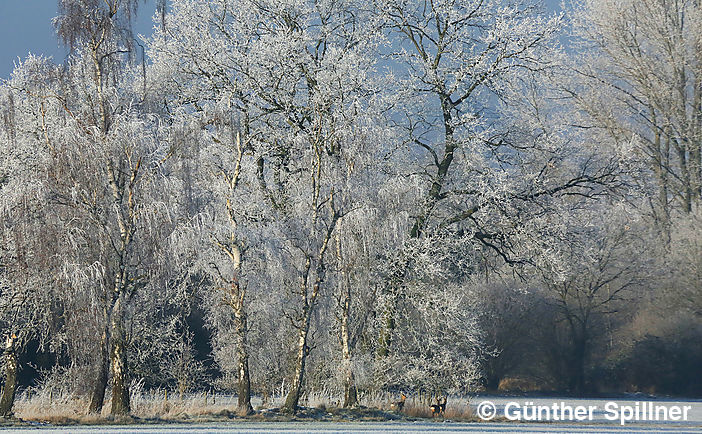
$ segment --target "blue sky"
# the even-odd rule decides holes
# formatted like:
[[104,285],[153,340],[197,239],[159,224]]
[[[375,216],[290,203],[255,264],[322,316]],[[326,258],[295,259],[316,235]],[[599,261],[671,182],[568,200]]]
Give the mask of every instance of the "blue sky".
[[[57,15],[57,0],[0,0],[0,78],[8,78],[18,57],[23,59],[29,53],[52,56],[57,63],[62,63],[67,51],[57,41],[51,19]],[[155,11],[155,0],[140,2],[138,18],[135,27],[136,33],[150,35],[153,24],[151,19]]]
[[[9,77],[17,59],[26,57],[28,53],[52,56],[57,63],[62,63],[67,51],[58,43],[51,20],[57,15],[56,0],[0,0],[0,79]],[[152,18],[155,11],[155,0],[149,0],[140,4],[140,8],[135,28],[137,34],[149,35],[153,27]],[[545,0],[550,11],[560,10],[560,0]]]

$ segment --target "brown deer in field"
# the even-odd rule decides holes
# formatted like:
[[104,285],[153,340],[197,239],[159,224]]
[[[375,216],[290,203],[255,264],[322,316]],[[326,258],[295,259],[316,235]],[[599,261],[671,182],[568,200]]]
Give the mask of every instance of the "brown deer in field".
[[392,402],[390,406],[392,410],[397,411],[402,411],[403,408],[405,403],[406,397],[405,393],[401,394],[401,400],[399,401]]
[[445,411],[447,399],[447,395],[442,397],[437,397],[436,399],[437,403],[436,404],[432,404],[430,407],[432,413],[432,417],[434,417],[443,416]]

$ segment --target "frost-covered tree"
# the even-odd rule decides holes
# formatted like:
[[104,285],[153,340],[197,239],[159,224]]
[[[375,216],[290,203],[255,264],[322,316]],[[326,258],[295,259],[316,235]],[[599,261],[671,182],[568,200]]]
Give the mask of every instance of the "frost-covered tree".
[[[439,2],[379,2],[378,7],[397,48],[392,54],[402,68],[398,75],[405,102],[399,126],[405,131],[405,143],[428,157],[419,161],[423,170],[417,172],[417,182],[421,187],[417,214],[410,232],[412,237],[418,237],[438,226],[445,227],[468,221],[500,194],[511,193],[504,177],[515,165],[519,150],[533,148],[535,144],[525,143],[510,135],[515,126],[500,121],[498,97],[509,97],[516,82],[552,65],[544,50],[554,48],[554,35],[560,25],[557,18],[542,18],[538,4],[531,2],[471,1]],[[477,225],[475,239],[491,245],[490,236]],[[502,168],[494,163],[503,162]]]
[[[570,41],[574,53],[563,84],[564,94],[576,110],[570,116],[573,124],[583,131],[606,152],[608,147],[627,159],[626,178],[638,187],[629,194],[629,207],[635,206],[648,216],[648,221],[640,224],[639,233],[647,233],[649,225],[654,227],[660,238],[647,240],[643,249],[658,259],[650,267],[650,275],[658,277],[647,284],[657,299],[678,298],[683,287],[673,283],[669,274],[681,253],[688,258],[694,250],[693,244],[679,249],[678,242],[688,236],[676,233],[694,222],[701,198],[701,131],[702,66],[699,47],[700,43],[702,9],[697,1],[628,1],[587,0],[574,3],[572,14],[572,33]],[[672,273],[677,276],[694,275],[689,273]],[[609,234],[606,238],[611,241],[617,236]]]
[[17,98],[11,86],[26,80],[33,80],[42,74],[47,61],[42,58],[31,57],[17,67],[9,84],[0,88],[0,98],[4,123],[0,124],[0,152],[3,156],[0,171],[0,331],[3,345],[2,367],[3,379],[2,394],[0,398],[0,417],[10,417],[18,384],[19,358],[30,340],[37,340],[42,346],[46,341],[53,303],[53,288],[59,284],[56,277],[57,265],[55,253],[58,243],[55,217],[46,205],[47,197],[44,178],[37,178],[37,172],[47,155],[46,149],[36,149],[31,127],[36,127],[36,119],[23,113],[21,97]]
[[[56,156],[70,163],[86,164],[89,160],[98,163],[96,168],[75,167],[72,181],[77,201],[88,213],[93,222],[105,229],[103,241],[108,241],[112,248],[107,247],[107,261],[100,261],[107,285],[101,285],[98,298],[105,301],[98,303],[102,337],[100,338],[98,372],[89,409],[94,412],[101,411],[108,375],[108,357],[112,381],[112,413],[117,414],[129,413],[129,399],[125,336],[122,322],[129,292],[133,290],[135,274],[130,268],[132,242],[136,227],[135,187],[141,175],[142,154],[133,153],[137,136],[118,138],[116,132],[121,129],[116,118],[123,114],[124,102],[117,101],[115,84],[122,74],[121,60],[128,51],[121,44],[131,44],[129,24],[138,4],[136,1],[95,1],[70,0],[58,2],[60,14],[55,20],[58,36],[76,53],[70,73],[71,93],[62,96],[74,130],[69,132],[68,143],[79,145],[71,150],[79,154],[85,151],[94,151],[93,155],[76,155],[72,159],[67,149]],[[88,98],[82,101],[76,98],[81,87]],[[85,175],[97,174],[99,179],[85,179]],[[71,103],[84,104],[80,109]],[[101,188],[89,194],[97,185]],[[125,147],[120,146],[126,138]]]
[[494,1],[398,2],[392,1],[378,2],[378,9],[393,45],[389,58],[398,77],[396,90],[401,96],[394,125],[403,139],[403,152],[394,152],[397,173],[404,178],[412,221],[405,245],[391,261],[386,273],[384,321],[380,334],[379,355],[390,356],[396,331],[398,303],[419,274],[426,274],[426,270],[412,270],[417,257],[434,255],[433,268],[438,274],[423,283],[428,297],[437,281],[458,281],[460,288],[473,275],[498,268],[503,262],[517,266],[533,262],[534,253],[545,248],[543,235],[549,232],[559,202],[572,195],[586,198],[597,196],[616,183],[617,164],[610,158],[591,149],[570,146],[563,123],[557,122],[557,110],[545,104],[548,94],[547,79],[560,60],[556,36],[560,23],[559,17],[545,18],[538,3],[529,1]]
[[[363,10],[353,3],[322,3],[304,2],[234,5],[229,2],[183,2],[174,2],[174,10],[164,39],[157,35],[153,40],[154,57],[159,68],[169,68],[185,80],[172,80],[182,95],[190,95],[198,101],[223,101],[240,117],[241,141],[255,151],[257,180],[270,214],[279,226],[279,241],[287,253],[283,270],[285,287],[278,290],[288,300],[286,314],[297,336],[293,378],[286,406],[289,411],[296,411],[302,388],[312,323],[333,250],[333,234],[339,220],[353,209],[352,196],[344,194],[343,174],[354,172],[354,147],[368,140],[367,125],[371,112],[368,108],[374,90],[368,76],[373,60],[367,55],[375,43],[361,16]],[[231,219],[242,220],[241,209],[230,209]],[[227,171],[237,169],[234,164],[227,167]]]
[[702,31],[702,6],[696,1],[666,1],[662,0],[630,1],[588,0],[576,3],[573,14],[573,45],[578,54],[573,56],[572,79],[568,92],[583,116],[575,122],[581,127],[601,130],[600,139],[614,147],[623,148],[647,169],[635,178],[647,188],[652,212],[662,234],[669,240],[670,219],[676,209],[688,214],[698,207],[702,196],[702,172],[701,168],[702,118],[702,56],[699,50]]
[[[642,295],[633,291],[643,287],[647,283],[646,272],[650,270],[651,258],[646,256],[646,229],[640,217],[623,203],[615,204],[601,204],[564,218],[562,236],[569,241],[556,246],[559,259],[550,267],[542,269],[542,282],[553,296],[568,337],[566,362],[567,366],[568,389],[576,393],[584,393],[586,385],[586,364],[591,355],[594,340],[603,334],[604,330],[598,330],[608,317],[618,312],[626,302]],[[632,258],[631,252],[641,252]]]
[[[185,272],[194,278],[204,279],[200,287],[207,311],[206,321],[212,330],[216,360],[225,375],[234,374],[236,378],[240,414],[245,415],[252,413],[249,365],[250,345],[247,340],[251,329],[248,318],[249,303],[262,297],[260,283],[254,276],[266,270],[260,265],[266,252],[266,240],[261,234],[269,229],[265,203],[256,178],[257,165],[251,151],[250,138],[242,139],[235,112],[228,112],[225,101],[200,101],[204,110],[193,116],[205,121],[189,122],[188,117],[178,120],[172,127],[176,132],[188,128],[190,141],[186,145],[190,150],[195,168],[191,174],[193,186],[198,197],[195,212],[172,236],[172,253],[179,258]],[[223,108],[217,103],[225,103]],[[232,353],[237,354],[232,361]]]
[[[10,84],[12,91],[24,100],[25,115],[31,118],[34,137],[33,146],[45,153],[38,170],[46,179],[48,205],[60,215],[62,225],[59,243],[62,251],[61,278],[70,289],[61,293],[68,311],[64,322],[82,331],[91,330],[95,344],[90,361],[96,366],[89,411],[101,411],[109,374],[112,381],[112,414],[129,413],[129,390],[128,357],[129,345],[128,320],[134,309],[134,293],[154,283],[159,253],[159,241],[169,229],[170,205],[161,193],[169,194],[165,181],[164,161],[167,154],[159,141],[157,119],[143,115],[133,105],[141,99],[132,85],[136,80],[128,62],[131,40],[128,25],[136,8],[136,1],[65,1],[59,2],[60,15],[55,21],[59,35],[71,48],[73,53],[64,69],[45,62],[42,70]],[[87,318],[78,320],[78,312],[88,312]]]
[[[154,58],[153,71],[157,83],[166,84],[161,93],[172,107],[183,111],[174,124],[173,131],[187,131],[187,141],[183,143],[184,151],[196,163],[187,173],[200,198],[190,211],[191,221],[182,228],[183,234],[175,248],[181,252],[190,252],[193,264],[189,272],[208,275],[205,298],[208,302],[209,322],[213,329],[218,364],[227,373],[234,365],[238,384],[239,412],[244,415],[252,412],[248,341],[249,326],[247,302],[263,288],[252,288],[248,280],[247,258],[265,255],[262,241],[257,238],[255,226],[261,226],[268,217],[261,209],[265,207],[257,179],[258,165],[253,152],[263,133],[253,120],[260,115],[260,109],[252,98],[251,78],[238,73],[238,68],[247,68],[246,56],[251,54],[250,47],[238,43],[253,35],[247,27],[255,16],[255,9],[234,7],[228,2],[174,2],[168,28],[163,26],[153,39],[150,54]],[[226,352],[236,351],[236,363],[226,359]],[[192,251],[192,246],[199,246],[197,253]]]
[[[651,344],[638,323],[659,310],[626,301],[645,292],[661,311],[682,312],[686,320],[649,327],[672,327],[661,336],[699,319],[699,232],[695,227],[702,187],[700,167],[699,2],[583,0],[575,6],[570,51],[559,49],[560,16],[547,16],[537,0],[261,0],[186,0],[158,1],[155,34],[146,41],[151,62],[136,64],[131,26],[139,0],[60,0],[55,28],[72,53],[63,66],[30,55],[0,87],[0,336],[5,344],[0,414],[11,415],[19,359],[28,341],[38,342],[60,355],[43,383],[90,399],[89,412],[100,412],[111,382],[113,415],[130,412],[129,382],[185,392],[211,386],[237,391],[239,414],[250,415],[252,395],[286,394],[283,411],[295,413],[312,393],[341,397],[345,407],[357,406],[367,392],[466,393],[483,375],[493,387],[507,373],[562,376],[574,392],[584,390],[588,367],[627,366]],[[638,340],[618,353],[601,343],[630,333]],[[647,239],[653,221],[665,244]],[[511,333],[524,320],[535,326],[529,333]],[[655,220],[637,215],[647,201]],[[643,283],[643,270],[659,279]],[[650,253],[629,259],[630,250]]]

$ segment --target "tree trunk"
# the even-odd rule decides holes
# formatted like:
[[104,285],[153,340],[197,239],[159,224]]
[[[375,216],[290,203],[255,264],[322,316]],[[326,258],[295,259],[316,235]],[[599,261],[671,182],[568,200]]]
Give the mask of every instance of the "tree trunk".
[[309,353],[308,338],[313,313],[325,273],[324,256],[340,216],[333,208],[334,201],[333,192],[328,199],[333,211],[333,217],[316,257],[316,266],[314,282],[309,292],[310,274],[312,258],[307,255],[300,285],[299,295],[302,301],[302,312],[300,324],[296,326],[299,334],[298,347],[294,378],[283,408],[283,412],[294,414],[296,413],[301,394],[306,358]]
[[254,412],[251,403],[251,390],[248,360],[247,333],[247,318],[245,306],[245,287],[241,286],[239,280],[241,272],[242,250],[241,246],[236,242],[238,225],[237,221],[238,211],[234,207],[231,199],[234,195],[238,184],[241,171],[241,162],[244,153],[239,132],[237,132],[235,141],[237,152],[234,168],[230,174],[224,173],[224,179],[228,186],[228,193],[225,203],[230,226],[230,237],[231,244],[224,244],[216,240],[215,243],[230,259],[233,271],[233,275],[230,284],[231,291],[226,302],[233,310],[235,322],[235,329],[237,345],[238,389],[238,414],[243,417]]
[[585,391],[585,362],[587,346],[587,337],[585,331],[578,331],[574,330],[573,337],[572,358],[570,367],[570,371],[569,390],[577,395],[582,395]]
[[344,382],[344,408],[356,407],[358,404],[357,390],[355,384],[355,380],[354,376],[353,371],[350,366],[347,367],[346,376]]
[[112,398],[111,415],[127,415],[130,411],[130,400],[129,393],[126,339],[125,339],[122,321],[122,297],[125,295],[120,295],[114,307],[111,322],[111,348],[110,361],[112,380]]
[[[421,238],[427,227],[428,219],[432,210],[441,199],[441,194],[450,171],[456,147],[454,136],[454,118],[453,111],[455,107],[446,91],[442,89],[436,92],[442,110],[444,133],[444,148],[441,160],[436,159],[436,173],[433,178],[431,186],[424,199],[424,203],[409,233],[411,239]],[[395,306],[397,295],[392,291],[390,305],[385,310],[385,317],[379,340],[378,356],[385,358],[389,356],[392,336],[396,325],[395,318]],[[405,261],[404,266],[399,270],[399,274],[392,280],[398,282],[401,286],[404,282],[404,276],[409,265],[408,261]],[[390,286],[396,283],[391,281]]]
[[498,391],[500,382],[502,379],[502,374],[503,370],[498,368],[495,366],[498,362],[493,358],[486,361],[485,378],[485,388],[489,391]]
[[691,143],[690,156],[690,169],[692,173],[691,179],[692,193],[692,201],[693,209],[698,209],[701,200],[702,190],[702,174],[701,170],[702,164],[702,150],[698,141],[694,143]]
[[127,415],[130,411],[128,378],[125,343],[122,339],[115,339],[112,346],[111,363],[112,385],[112,398],[111,415]]
[[307,340],[310,320],[310,314],[308,311],[305,320],[307,326],[300,330],[297,355],[295,368],[295,372],[291,388],[286,398],[283,410],[284,412],[294,414],[297,412],[298,405],[301,394],[306,358],[308,354]]
[[[392,336],[395,327],[394,314],[394,309],[390,308],[386,308],[384,316],[383,326],[380,332],[379,340],[378,344],[379,344],[377,353],[379,357],[384,358],[388,357],[390,352],[390,348]],[[390,303],[394,303],[393,299]]]
[[88,410],[89,413],[101,413],[103,406],[104,398],[108,380],[108,338],[107,329],[105,329],[102,334],[100,343],[97,374],[91,395],[91,398]]
[[343,341],[343,360],[345,372],[344,385],[344,400],[343,407],[347,408],[357,406],[358,402],[352,363],[349,345],[348,335]]
[[13,335],[7,338],[5,352],[4,356],[5,360],[5,380],[4,385],[0,399],[0,415],[4,418],[8,418],[12,416],[12,412],[17,386],[18,360],[15,345],[15,337]]
[[246,315],[243,308],[243,300],[236,314],[236,325],[238,345],[237,344],[238,360],[238,414],[241,416],[246,416],[253,413],[253,409],[251,403],[251,391],[248,358],[248,352],[246,335],[247,327],[247,322]]
[[386,284],[385,294],[387,297],[383,310],[382,325],[379,336],[377,353],[380,358],[389,358],[392,340],[396,325],[395,317],[397,307],[398,295],[402,287],[405,283],[406,274],[410,266],[409,262],[409,258],[403,257],[401,262],[391,275],[390,279]]
[[353,407],[357,405],[357,391],[355,385],[352,362],[351,351],[351,339],[349,326],[350,314],[350,294],[347,286],[347,290],[342,305],[341,332],[342,355],[345,372],[344,385],[344,408]]
[[347,408],[356,406],[358,404],[351,355],[352,349],[350,325],[351,319],[351,285],[348,271],[343,261],[341,235],[342,228],[337,229],[336,236],[336,253],[339,271],[340,271],[339,286],[339,297],[338,301],[341,308],[340,329],[340,339],[344,370],[345,368],[344,387],[344,398],[343,407]]
[[[668,171],[670,168],[670,144],[668,140],[663,140],[660,128],[653,128],[654,142],[655,149],[653,151],[656,156],[653,168],[658,184],[658,193],[657,204],[659,209],[654,206],[654,211],[657,215],[656,222],[658,224],[666,246],[670,245],[670,211],[668,202],[669,188],[669,182]],[[654,108],[650,108],[652,115],[653,124],[656,125],[657,120]]]

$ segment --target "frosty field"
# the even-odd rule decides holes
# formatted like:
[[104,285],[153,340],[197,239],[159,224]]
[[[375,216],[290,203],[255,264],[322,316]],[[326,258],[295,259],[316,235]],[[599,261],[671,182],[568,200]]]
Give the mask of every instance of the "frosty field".
[[[498,409],[497,421],[467,423],[448,420],[391,421],[375,422],[333,422],[303,421],[269,422],[236,421],[228,422],[168,423],[149,423],[138,425],[96,425],[64,426],[36,425],[21,427],[0,428],[0,431],[38,431],[50,433],[89,433],[96,432],[119,433],[137,432],[141,433],[184,432],[212,433],[227,432],[286,432],[290,433],[319,432],[359,433],[364,432],[479,432],[498,433],[521,432],[587,432],[610,433],[641,432],[673,432],[677,433],[702,431],[702,400],[676,400],[643,398],[619,399],[615,400],[553,397],[515,397],[480,395],[471,400],[471,406],[475,411],[478,405],[485,400],[493,402]],[[597,407],[600,411],[595,411],[593,420],[584,422],[505,422],[504,415],[505,406],[511,403],[517,403],[522,406],[526,405],[545,406],[551,405],[555,402],[571,406]],[[605,405],[609,402],[615,402],[620,407],[629,406],[633,407],[638,403],[651,403],[655,405],[690,407],[687,422],[629,422],[622,426],[618,421],[610,421],[605,418]]]
[[658,432],[695,433],[700,432],[700,428],[660,427],[611,427],[571,425],[519,425],[499,423],[489,424],[438,424],[426,422],[414,423],[389,423],[354,424],[352,423],[276,423],[272,424],[260,423],[222,424],[190,425],[185,426],[159,425],[137,427],[131,426],[115,426],[111,427],[93,426],[47,429],[46,432],[60,433],[93,432],[126,433],[136,432],[143,433],[153,433],[204,432],[208,433],[231,432],[287,432],[291,433],[318,432],[360,433],[365,432],[443,432],[447,433],[460,432],[506,433],[515,432],[588,432],[611,433],[640,432]]
[[[175,433],[186,432],[209,433],[232,432],[284,432],[293,433],[316,432],[351,433],[380,432],[390,433],[397,432],[440,432],[444,433],[467,432],[500,433],[523,432],[590,432],[607,433],[652,432],[696,433],[701,431],[700,425],[690,426],[608,426],[585,424],[528,424],[506,423],[458,423],[410,422],[354,423],[299,423],[294,422],[276,423],[247,423],[221,423],[177,425],[168,424],[135,426],[131,425],[115,426],[92,426],[49,428],[37,430],[42,432],[61,433],[90,433],[95,432],[118,433]],[[25,431],[38,431],[35,429],[26,429]]]

